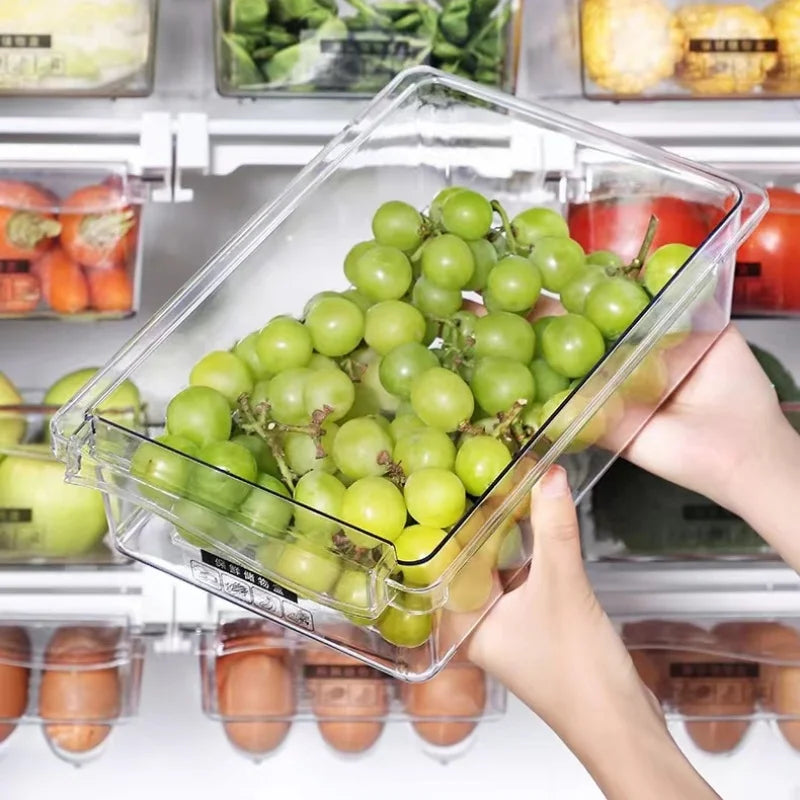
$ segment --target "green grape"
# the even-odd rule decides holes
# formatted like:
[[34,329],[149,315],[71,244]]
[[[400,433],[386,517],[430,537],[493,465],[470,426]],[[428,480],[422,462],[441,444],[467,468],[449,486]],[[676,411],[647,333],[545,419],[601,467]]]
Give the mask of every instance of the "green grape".
[[[280,537],[284,536],[292,517],[293,510],[291,502],[291,494],[285,485],[274,476],[262,473],[258,475],[257,482],[259,488],[253,488],[242,504],[234,519],[262,534]],[[264,537],[246,531],[236,530],[235,535],[238,540],[247,545],[256,546],[264,542]]]
[[447,231],[463,239],[479,239],[487,235],[492,225],[494,213],[490,203],[483,195],[468,189],[451,193],[444,201],[441,206],[441,222]]
[[534,378],[536,390],[535,395],[535,399],[539,404],[546,402],[551,396],[567,389],[570,383],[569,378],[563,376],[554,370],[550,366],[544,358],[538,358],[531,361],[530,370]]
[[[369,574],[357,569],[344,569],[334,589],[333,594],[334,599],[349,608],[343,612],[350,621],[357,625],[365,626],[371,624],[372,620],[369,615],[372,603]],[[351,609],[356,609],[355,614]]]
[[490,272],[498,261],[498,254],[496,248],[485,238],[466,241],[472,253],[474,264],[474,270],[471,278],[464,288],[466,290],[480,292],[486,287],[487,279]]
[[472,312],[467,310],[461,310],[452,315],[449,321],[451,325],[445,325],[442,334],[444,341],[459,348],[466,346],[470,340],[474,340],[477,320],[478,316]]
[[167,407],[166,413],[167,433],[183,437],[202,447],[210,442],[227,440],[230,436],[232,424],[230,407],[226,398],[216,390],[205,386],[194,386],[183,390],[171,399]]
[[373,415],[369,415],[369,418],[374,420],[391,438],[391,424],[389,420],[385,417],[380,414],[375,414]]
[[298,368],[284,370],[270,380],[268,387],[268,402],[270,406],[270,414],[275,421],[285,424],[302,424],[308,422],[310,415],[306,409],[305,388],[310,378],[316,379],[327,372],[315,372],[306,368]]
[[287,464],[294,473],[301,476],[315,469],[321,470],[332,473],[336,471],[336,466],[330,454],[339,428],[336,424],[328,419],[322,425],[322,434],[320,443],[325,454],[320,457],[314,439],[310,435],[298,432],[289,432],[284,435],[282,443]]
[[196,457],[199,448],[194,442],[182,436],[172,435],[164,435],[156,438],[155,442],[145,441],[137,448],[131,460],[130,471],[133,476],[146,484],[138,490],[145,496],[156,501],[161,501],[158,489],[174,495],[181,495],[187,485],[193,465],[191,460],[184,456]]
[[347,421],[341,426],[333,443],[332,455],[338,469],[347,476],[356,480],[363,477],[383,475],[387,470],[387,465],[379,462],[384,454],[391,454],[392,448],[391,438],[387,431],[374,419],[364,417]]
[[474,271],[474,261],[471,249],[464,240],[452,234],[443,234],[432,239],[428,240],[422,249],[421,260],[422,277],[439,288],[453,290],[461,290],[470,280]]
[[295,519],[295,528],[301,533],[320,540],[328,540],[342,527],[339,522],[345,490],[344,484],[333,475],[321,470],[312,470],[299,479],[294,490],[294,500],[309,508],[296,506],[294,511]]
[[569,282],[565,284],[560,293],[560,302],[569,313],[584,314],[586,299],[593,288],[602,281],[606,280],[607,276],[602,268],[588,265],[576,273]]
[[260,436],[243,433],[232,437],[231,441],[243,446],[250,451],[256,461],[259,472],[269,474],[279,478],[280,471],[276,460],[268,444]]
[[350,410],[355,400],[355,388],[349,377],[342,370],[325,370],[312,374],[304,381],[304,392],[305,410],[309,417],[317,410],[331,409],[328,418],[334,421],[344,418]]
[[243,362],[246,364],[252,375],[255,380],[261,380],[270,377],[270,373],[265,370],[258,355],[257,346],[260,331],[255,331],[237,342],[233,349],[234,354]]
[[406,400],[410,397],[411,385],[416,378],[428,369],[438,366],[439,362],[435,354],[421,343],[415,342],[408,342],[394,348],[382,358],[379,368],[379,374],[382,385],[387,391]]
[[571,239],[557,236],[551,236],[538,239],[529,257],[531,262],[539,269],[544,287],[549,291],[558,293],[577,275],[581,268],[585,266],[586,258],[582,247],[575,241]]
[[418,279],[415,283],[412,292],[412,302],[422,313],[430,317],[445,318],[452,316],[461,308],[463,301],[460,289],[444,289],[437,286],[423,277]]
[[600,331],[606,339],[615,340],[624,333],[647,307],[650,301],[647,293],[641,285],[627,278],[616,277],[606,279],[595,286],[586,298],[584,314]]
[[426,428],[425,424],[412,412],[410,413],[399,414],[390,422],[390,431],[393,441],[398,442],[403,438],[415,431]]
[[567,223],[559,213],[545,207],[534,207],[526,210],[517,215],[512,219],[511,224],[516,240],[519,245],[527,247],[535,244],[544,237],[569,237],[569,232]]
[[258,469],[255,459],[249,450],[241,445],[230,441],[218,442],[206,444],[197,454],[197,459],[203,463],[194,466],[188,481],[187,495],[207,505],[222,510],[231,510],[237,508],[250,491],[250,487],[242,481],[254,483],[258,475]]
[[474,410],[474,399],[469,386],[456,374],[442,367],[434,367],[424,372],[413,381],[410,395],[414,413],[428,425],[447,432],[455,431],[461,423],[470,419]]
[[346,419],[352,419],[384,413],[393,414],[397,409],[400,399],[386,390],[381,383],[379,375],[380,363],[380,357],[374,350],[368,349],[362,352],[373,354],[377,360],[370,361],[361,375],[359,381],[355,386],[355,399],[353,405]]
[[397,554],[398,566],[402,569],[404,582],[411,585],[428,586],[439,579],[460,553],[460,548],[454,538],[445,541],[447,535],[443,530],[425,525],[413,525],[406,528],[395,541],[395,547]]
[[303,367],[309,363],[313,350],[313,345],[311,335],[307,328],[301,323],[289,317],[276,317],[267,324],[259,334],[256,344],[257,353],[264,369],[273,375],[287,369]]
[[409,648],[414,648],[422,645],[429,639],[432,631],[433,618],[431,613],[408,610],[389,606],[379,619],[376,626],[378,631],[385,640],[398,647]]
[[324,299],[341,297],[340,293],[330,290],[325,290],[312,296],[305,304],[301,318],[305,321],[311,311],[318,302]]
[[483,495],[491,485],[501,474],[511,461],[512,457],[505,445],[490,435],[481,435],[465,439],[460,445],[456,454],[455,467],[455,472],[464,485],[468,493],[476,497]]
[[643,282],[646,289],[651,296],[655,296],[681,268],[689,260],[695,249],[685,244],[674,243],[664,245],[655,250],[646,260],[644,268],[644,277]]
[[408,512],[418,523],[436,528],[446,528],[456,523],[464,513],[466,506],[466,495],[464,487],[459,478],[450,470],[435,468],[429,468],[415,472],[407,478],[404,488],[404,496]]
[[295,506],[295,528],[297,532],[325,545],[329,544],[332,536],[341,529],[340,516],[346,485],[335,476],[325,471],[317,469],[307,473],[300,478],[294,490],[294,501],[308,507]]
[[325,370],[338,370],[339,367],[335,360],[319,353],[314,353],[306,368],[316,371]]
[[542,344],[544,331],[556,316],[542,316],[531,323],[535,336],[534,356],[538,358],[543,356]]
[[520,419],[524,427],[530,432],[534,432],[539,429],[541,420],[541,413],[543,405],[540,401],[527,405],[520,417]]
[[[341,510],[341,519],[347,524],[390,541],[394,541],[402,533],[407,517],[406,505],[402,493],[390,480],[381,477],[369,476],[357,480],[345,490]],[[370,548],[375,547],[378,543],[372,537],[361,534],[357,531],[345,528],[346,535],[356,546]]]
[[341,293],[341,296],[357,305],[363,313],[366,313],[367,309],[375,303],[356,289],[352,288]]
[[487,357],[478,359],[475,365],[470,383],[476,402],[491,415],[507,411],[518,401],[529,402],[534,399],[535,389],[534,377],[530,369],[521,363],[507,358]]
[[437,468],[451,470],[455,463],[456,449],[454,443],[446,433],[435,428],[427,427],[414,431],[398,439],[393,451],[393,460],[402,468],[405,475],[409,476],[419,470],[430,468]]
[[277,548],[269,545],[262,546],[257,553],[257,557],[270,570],[274,571],[284,579],[300,588],[299,594],[303,595],[303,590],[315,594],[330,592],[339,577],[341,570],[340,560],[329,552],[308,549],[298,544],[286,542]]
[[356,264],[354,277],[352,281],[357,290],[374,302],[399,299],[408,291],[413,277],[411,265],[407,257],[402,250],[384,245],[375,245],[360,256]]
[[407,303],[396,300],[389,300],[374,305],[367,312],[364,338],[368,345],[380,354],[385,355],[397,346],[409,342],[421,342],[425,336],[426,324],[423,316],[418,309]]
[[491,312],[476,320],[474,334],[475,341],[474,352],[476,357],[499,357],[510,358],[524,364],[529,364],[533,357],[535,338],[533,327],[524,318],[510,312]]
[[529,310],[536,302],[542,289],[542,279],[538,269],[530,260],[514,255],[509,255],[500,260],[487,276],[486,291],[492,298],[493,311],[523,312]]
[[233,537],[232,531],[225,521],[209,509],[190,500],[182,499],[177,502],[173,509],[173,514],[182,524],[176,524],[175,529],[182,539],[192,546],[203,549],[218,543],[228,543]]
[[604,268],[614,269],[618,269],[622,267],[624,263],[621,257],[612,251],[606,250],[598,250],[587,254],[586,263]]
[[602,335],[596,326],[586,318],[575,314],[568,314],[554,318],[544,331],[542,339],[543,355],[550,367],[560,374],[568,378],[580,378],[589,373],[605,354],[605,345]]
[[436,195],[429,208],[429,215],[436,225],[442,225],[442,209],[445,202],[449,197],[459,192],[464,191],[465,187],[459,186],[451,186],[443,189]]
[[264,403],[268,403],[270,379],[261,380],[256,383],[249,397],[250,405],[253,409]]
[[371,240],[358,243],[351,248],[345,257],[344,266],[344,272],[347,279],[351,284],[355,284],[355,277],[357,273],[357,263],[361,256],[376,245],[375,240]]
[[305,325],[311,334],[313,346],[317,352],[330,357],[339,357],[348,354],[358,346],[364,336],[364,314],[356,304],[341,296],[320,298],[306,316]]
[[253,387],[253,377],[248,367],[233,353],[226,351],[212,351],[195,364],[190,373],[189,383],[193,386],[205,386],[215,389],[227,399],[231,407],[235,407],[240,396],[249,393]]
[[669,370],[662,353],[656,350],[647,355],[624,381],[620,388],[623,398],[633,403],[648,405],[653,405],[663,398],[669,386]]
[[[586,399],[568,390],[553,396],[543,404],[540,418],[541,424],[545,429],[547,437],[552,441],[559,439],[578,416],[584,414],[588,403]],[[565,452],[572,453],[578,452],[595,443],[604,435],[606,426],[605,416],[602,410],[595,413],[588,421],[573,437]],[[559,407],[569,400],[569,402],[559,411]],[[555,418],[551,419],[555,413]]]
[[413,206],[401,201],[390,201],[382,204],[375,213],[372,222],[372,231],[378,244],[394,247],[404,251],[412,251],[417,249],[422,241],[422,233],[423,221],[421,215]]

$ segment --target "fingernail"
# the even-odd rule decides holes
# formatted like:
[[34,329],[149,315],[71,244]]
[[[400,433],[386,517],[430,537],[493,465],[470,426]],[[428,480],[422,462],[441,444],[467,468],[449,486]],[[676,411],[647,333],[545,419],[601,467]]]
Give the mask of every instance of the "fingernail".
[[543,496],[550,497],[558,497],[569,493],[570,489],[566,477],[566,472],[561,466],[552,466],[541,480],[540,485],[540,491]]

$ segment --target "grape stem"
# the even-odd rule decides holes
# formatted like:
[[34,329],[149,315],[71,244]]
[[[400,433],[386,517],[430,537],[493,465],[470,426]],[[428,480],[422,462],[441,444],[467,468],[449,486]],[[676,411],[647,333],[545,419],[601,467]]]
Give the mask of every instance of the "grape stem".
[[352,382],[357,383],[358,384],[369,366],[348,356],[338,360],[339,367],[345,372]]
[[348,538],[345,532],[340,530],[332,538],[332,545],[334,550],[342,556],[356,563],[361,564],[369,568],[377,564],[380,557],[380,553],[376,553],[374,548],[358,547]]
[[284,451],[280,440],[279,431],[272,427],[273,423],[269,418],[270,405],[266,402],[260,403],[254,409],[251,404],[249,395],[243,394],[239,397],[237,410],[235,414],[237,423],[241,429],[247,433],[257,435],[267,443],[277,463],[283,479],[289,489],[293,492],[295,487],[295,475],[287,464]]
[[311,416],[311,422],[306,425],[294,425],[281,423],[271,420],[267,423],[267,430],[271,432],[288,433],[292,432],[307,435],[312,439],[315,445],[317,458],[324,458],[327,454],[322,443],[322,438],[328,433],[323,428],[323,424],[333,411],[335,409],[325,404],[322,409],[315,410]]
[[657,232],[659,221],[655,215],[651,215],[648,224],[645,235],[637,255],[628,265],[622,268],[623,273],[627,275],[634,272],[637,272],[642,269]]
[[491,204],[492,209],[497,212],[501,219],[503,227],[511,252],[515,254],[519,254],[519,247],[517,243],[513,228],[507,213],[499,201],[492,199]]
[[497,416],[498,423],[492,432],[495,437],[503,441],[510,441],[515,445],[521,444],[517,440],[517,423],[528,402],[526,398],[519,398],[511,407],[508,411],[498,413]]
[[378,465],[387,467],[386,477],[402,490],[406,482],[407,478],[401,465],[397,462],[393,461],[391,455],[388,451],[384,450],[378,455],[377,460]]

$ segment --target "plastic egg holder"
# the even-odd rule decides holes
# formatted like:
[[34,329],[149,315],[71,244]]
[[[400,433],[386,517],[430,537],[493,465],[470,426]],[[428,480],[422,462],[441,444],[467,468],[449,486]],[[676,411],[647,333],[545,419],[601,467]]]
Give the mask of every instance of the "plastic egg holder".
[[[72,481],[99,488],[123,501],[110,508],[113,535],[120,551],[406,680],[425,680],[440,670],[484,614],[526,566],[531,554],[528,493],[552,463],[580,465],[571,487],[578,500],[728,324],[735,249],[765,210],[764,195],[759,189],[710,172],[684,160],[435,71],[418,68],[399,77],[302,172],[275,203],[258,213],[181,292],[53,420],[54,446]],[[131,457],[146,437],[97,413],[98,404],[122,380],[129,377],[142,391],[154,416],[163,413],[169,399],[184,387],[191,368],[211,347],[227,348],[275,315],[300,312],[312,291],[344,287],[338,268],[352,243],[368,238],[371,213],[384,200],[402,199],[422,208],[444,185],[463,184],[509,197],[512,214],[547,196],[553,206],[592,194],[591,171],[603,163],[626,165],[650,184],[658,179],[720,209],[720,220],[693,256],[606,356],[543,426],[481,499],[433,553],[415,563],[428,566],[435,578],[415,588],[400,581],[403,568],[391,543],[272,494],[293,514],[301,511],[323,524],[330,522],[369,547],[320,552],[319,545],[301,536],[289,542],[286,529],[268,535],[203,503],[203,497],[179,497],[131,476]],[[363,583],[363,602],[354,608],[337,600],[326,580],[311,585],[280,563],[287,549],[300,547],[304,559],[324,558],[331,576],[351,569]],[[469,582],[477,551],[498,555],[496,538],[512,516],[520,522],[512,551],[493,561],[490,593],[478,606],[462,607],[458,580]],[[655,397],[641,397],[625,383],[647,358],[663,361],[665,380]],[[418,646],[398,647],[383,638],[374,625],[389,612],[420,632]],[[461,550],[445,570],[435,569],[437,552],[457,541]],[[222,473],[182,455],[186,466],[222,480]]]
[[20,724],[41,724],[46,741],[56,756],[79,765],[100,755],[114,726],[129,720],[137,714],[145,646],[140,634],[126,617],[34,618],[20,616],[0,618],[0,735],[4,747],[14,748],[14,728]]

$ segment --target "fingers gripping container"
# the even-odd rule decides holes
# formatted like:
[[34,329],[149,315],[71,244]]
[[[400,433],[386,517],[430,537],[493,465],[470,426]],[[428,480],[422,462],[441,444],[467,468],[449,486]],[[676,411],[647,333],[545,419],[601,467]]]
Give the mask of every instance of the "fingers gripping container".
[[[428,679],[440,670],[489,609],[523,574],[532,554],[528,496],[552,463],[567,465],[575,498],[581,497],[728,324],[736,247],[766,210],[762,191],[675,157],[437,71],[423,68],[404,73],[314,159],[276,202],[258,213],[163,310],[53,420],[54,447],[72,481],[85,483],[123,501],[110,507],[115,545],[125,553],[411,682]],[[190,368],[213,347],[225,348],[278,314],[300,315],[309,295],[324,288],[345,289],[340,263],[354,242],[368,238],[370,215],[380,203],[398,197],[421,208],[447,184],[468,185],[500,200],[512,214],[537,203],[560,209],[599,190],[607,195],[616,164],[625,166],[625,192],[634,191],[638,174],[650,191],[654,180],[719,209],[718,217],[701,246],[604,358],[547,420],[488,490],[434,550],[415,563],[399,562],[394,544],[274,494],[288,517],[312,514],[326,530],[340,531],[361,547],[324,547],[293,529],[290,522],[272,533],[261,532],[234,514],[218,513],[199,497],[178,496],[131,474],[131,458],[145,440],[144,433],[113,422],[96,411],[103,398],[127,377],[140,388],[154,416],[163,413],[170,398],[185,387]],[[343,602],[335,588],[343,578],[360,586],[357,602]],[[652,369],[659,377],[657,391],[641,392],[636,375]],[[403,584],[402,570],[423,566],[424,586]],[[224,482],[225,474],[180,455],[186,466]],[[244,492],[267,492],[237,479],[226,478]],[[380,635],[384,631],[415,646],[397,646]]]

